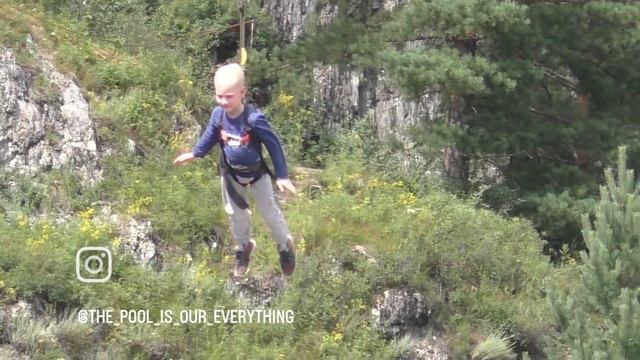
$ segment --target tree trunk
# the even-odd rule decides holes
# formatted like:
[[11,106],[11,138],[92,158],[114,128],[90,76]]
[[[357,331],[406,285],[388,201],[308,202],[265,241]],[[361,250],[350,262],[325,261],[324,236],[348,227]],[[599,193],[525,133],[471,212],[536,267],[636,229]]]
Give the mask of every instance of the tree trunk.
[[[450,144],[444,148],[443,154],[444,158],[444,166],[445,174],[450,178],[461,183],[461,185],[467,185],[469,174],[469,159],[463,155],[455,144]],[[465,110],[465,100],[452,94],[450,106],[448,113],[447,120],[448,125],[452,127],[458,127],[463,125],[463,114]]]

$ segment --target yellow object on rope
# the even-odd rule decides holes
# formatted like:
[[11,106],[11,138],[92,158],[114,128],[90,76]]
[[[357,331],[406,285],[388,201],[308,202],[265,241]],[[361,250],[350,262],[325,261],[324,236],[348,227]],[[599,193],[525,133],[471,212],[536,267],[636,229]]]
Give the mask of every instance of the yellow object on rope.
[[240,65],[245,65],[247,61],[247,57],[248,57],[246,49],[244,47],[240,49]]

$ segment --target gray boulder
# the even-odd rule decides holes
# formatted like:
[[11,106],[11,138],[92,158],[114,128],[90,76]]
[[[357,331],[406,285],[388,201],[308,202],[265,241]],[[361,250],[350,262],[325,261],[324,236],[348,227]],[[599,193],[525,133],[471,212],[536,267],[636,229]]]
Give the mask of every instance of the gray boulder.
[[40,53],[33,42],[28,38],[29,48],[36,64],[31,66],[38,70],[29,69],[18,63],[16,54],[10,49],[0,47],[0,164],[10,171],[26,175],[33,175],[40,170],[68,168],[79,176],[84,185],[92,185],[102,179],[102,173],[94,123],[90,117],[89,106],[80,88],[70,77],[60,73],[46,57]]
[[387,338],[397,338],[401,336],[415,331],[425,326],[429,320],[430,311],[423,296],[418,292],[405,288],[384,290],[383,295],[378,297],[376,304],[371,311],[373,317],[374,323],[380,332]]

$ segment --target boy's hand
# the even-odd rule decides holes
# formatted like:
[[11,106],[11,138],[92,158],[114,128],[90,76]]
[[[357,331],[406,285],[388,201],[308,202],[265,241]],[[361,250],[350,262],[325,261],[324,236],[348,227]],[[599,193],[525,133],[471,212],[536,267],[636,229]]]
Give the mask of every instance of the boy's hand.
[[195,157],[192,152],[188,152],[190,153],[185,153],[178,156],[173,162],[174,165],[178,165],[182,164],[187,163],[195,159]]
[[276,184],[279,190],[282,192],[286,189],[295,195],[297,192],[292,182],[288,178],[286,179],[278,179],[276,180]]

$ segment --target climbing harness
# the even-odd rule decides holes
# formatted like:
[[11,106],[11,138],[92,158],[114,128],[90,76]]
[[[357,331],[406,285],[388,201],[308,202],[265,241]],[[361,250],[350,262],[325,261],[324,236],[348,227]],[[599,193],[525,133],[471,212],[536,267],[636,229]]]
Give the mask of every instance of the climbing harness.
[[[276,178],[274,174],[268,166],[260,150],[256,149],[260,157],[260,162],[250,166],[235,166],[229,163],[224,150],[224,145],[235,146],[262,146],[259,142],[255,145],[252,144],[253,130],[248,120],[250,114],[254,112],[255,108],[251,105],[245,105],[245,109],[243,113],[242,120],[244,125],[245,135],[240,137],[229,134],[224,130],[223,123],[223,111],[221,111],[217,121],[220,129],[220,158],[218,162],[219,172],[223,178],[227,192],[232,201],[241,209],[247,209],[249,206],[245,199],[238,193],[232,183],[235,182],[243,186],[243,187],[254,183],[267,173],[272,179]],[[257,174],[249,183],[244,183],[239,180],[239,171],[242,178],[241,172],[248,172]]]

